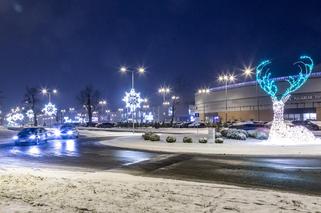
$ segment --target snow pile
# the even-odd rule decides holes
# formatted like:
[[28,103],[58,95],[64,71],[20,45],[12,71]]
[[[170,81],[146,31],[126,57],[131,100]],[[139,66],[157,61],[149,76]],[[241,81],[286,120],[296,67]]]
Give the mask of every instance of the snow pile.
[[129,175],[112,173],[78,173],[55,171],[38,171],[32,171],[18,172],[12,171],[8,172],[0,171],[0,212],[162,212],[227,212],[231,211],[248,213],[249,212],[314,212],[321,209],[321,198],[317,197],[297,194],[276,192],[268,190],[261,190],[214,184],[209,184],[152,178],[138,177]]

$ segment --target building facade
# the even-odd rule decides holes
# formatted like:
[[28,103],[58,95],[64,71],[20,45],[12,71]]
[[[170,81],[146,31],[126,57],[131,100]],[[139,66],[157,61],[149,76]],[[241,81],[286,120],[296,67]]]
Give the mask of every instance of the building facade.
[[[267,121],[271,121],[273,117],[272,103],[271,99],[259,86],[256,81],[254,81],[228,85],[227,87],[223,86],[210,89],[208,93],[195,93],[195,107],[200,116],[200,120],[214,122],[219,120],[226,121],[232,121],[236,120],[241,121],[254,120]],[[292,94],[285,107],[284,118],[290,120],[305,120],[309,119],[314,120],[321,120],[321,72],[314,72],[302,87]],[[287,77],[275,78],[280,92],[284,91],[288,86]]]

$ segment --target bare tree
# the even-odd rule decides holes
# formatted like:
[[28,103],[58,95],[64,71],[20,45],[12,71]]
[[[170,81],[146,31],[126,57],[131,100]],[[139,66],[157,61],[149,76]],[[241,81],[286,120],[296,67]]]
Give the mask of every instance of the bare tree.
[[27,87],[26,90],[24,97],[24,102],[27,108],[33,111],[33,125],[36,126],[38,125],[37,117],[40,112],[40,108],[39,106],[40,104],[39,91],[37,88],[33,87]]
[[81,105],[86,109],[88,117],[89,123],[90,126],[92,124],[92,120],[93,112],[97,106],[99,101],[100,93],[97,89],[95,89],[91,86],[87,86],[82,90],[81,90],[79,95],[77,98]]

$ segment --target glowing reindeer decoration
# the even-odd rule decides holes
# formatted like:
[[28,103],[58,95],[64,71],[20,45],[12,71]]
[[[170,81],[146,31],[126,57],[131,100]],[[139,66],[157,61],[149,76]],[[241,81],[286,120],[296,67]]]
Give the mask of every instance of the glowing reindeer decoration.
[[275,80],[271,79],[271,73],[267,65],[272,64],[269,60],[261,62],[256,69],[256,77],[257,81],[260,86],[265,92],[271,96],[272,101],[273,105],[273,109],[274,115],[268,141],[272,143],[279,144],[294,144],[310,142],[315,142],[316,140],[312,132],[311,132],[306,128],[302,126],[291,127],[286,124],[283,117],[285,102],[290,98],[290,94],[297,90],[306,82],[310,75],[312,71],[313,67],[313,60],[308,56],[301,56],[299,61],[293,64],[299,66],[300,70],[299,74],[295,76],[290,76],[287,80],[289,87],[285,91],[278,100],[277,96],[278,90]]

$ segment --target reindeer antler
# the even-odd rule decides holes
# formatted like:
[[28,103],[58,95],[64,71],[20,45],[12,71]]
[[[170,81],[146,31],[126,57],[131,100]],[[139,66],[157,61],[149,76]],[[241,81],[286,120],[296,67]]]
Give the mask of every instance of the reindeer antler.
[[277,99],[276,95],[278,90],[278,88],[276,85],[274,80],[269,77],[271,77],[271,73],[268,68],[264,73],[264,69],[265,69],[267,65],[271,64],[271,61],[267,60],[262,62],[257,66],[256,71],[256,79],[258,83],[263,90],[270,95],[272,99]]
[[[300,71],[298,75],[294,76],[290,76],[287,81],[290,85],[290,87],[286,89],[286,90],[283,95],[282,94],[281,100],[288,99],[289,95],[298,89],[306,82],[310,75],[313,69],[313,60],[308,56],[301,56],[300,59],[300,61],[295,62],[294,65],[298,65],[298,66],[300,69]],[[308,61],[306,62],[302,61],[304,60]]]

